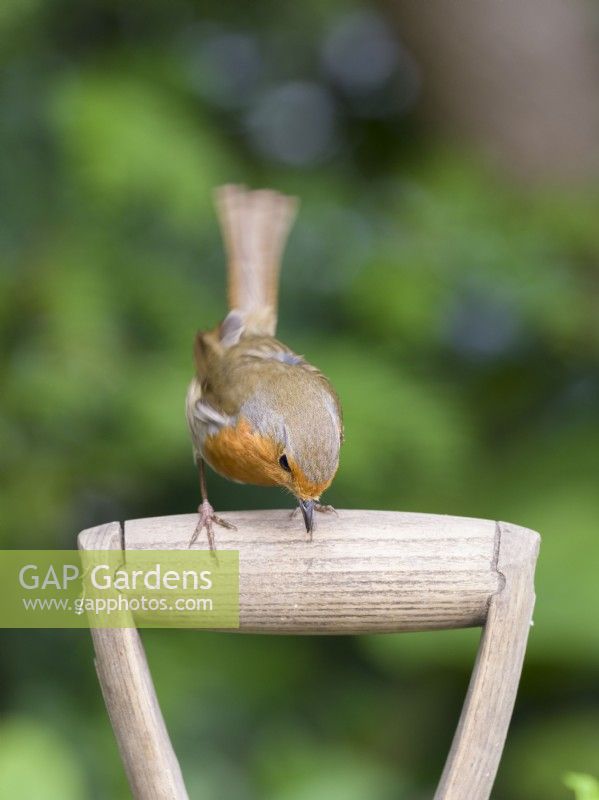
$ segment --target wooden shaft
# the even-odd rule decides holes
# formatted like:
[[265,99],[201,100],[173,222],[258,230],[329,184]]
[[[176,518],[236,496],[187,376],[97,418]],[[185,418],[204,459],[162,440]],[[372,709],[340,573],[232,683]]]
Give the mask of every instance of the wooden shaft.
[[434,800],[486,800],[490,795],[500,760],[516,697],[535,600],[533,579],[540,538],[536,533],[505,523],[498,523],[499,543],[497,567],[502,577],[502,589],[492,597],[467,695],[451,748]]
[[[214,526],[216,550],[238,550],[240,555],[240,632],[321,634],[366,633],[452,628],[483,625],[491,596],[499,589],[500,579],[495,563],[498,533],[494,521],[396,512],[342,510],[335,514],[317,514],[317,529],[311,543],[299,518],[291,519],[287,511],[228,512],[220,515],[237,526],[237,531]],[[186,549],[196,527],[196,514],[127,521],[124,526],[125,550],[146,549]],[[207,542],[200,537],[194,546],[206,550]]]
[[[131,618],[131,627],[119,629],[92,629],[91,633],[96,657],[96,670],[133,797],[137,800],[189,800],[177,759],[172,746],[157,699],[140,636]],[[111,523],[79,534],[79,548],[84,551],[107,550],[119,550],[122,546],[122,532],[120,523]],[[84,555],[84,565],[89,566],[89,562]]]

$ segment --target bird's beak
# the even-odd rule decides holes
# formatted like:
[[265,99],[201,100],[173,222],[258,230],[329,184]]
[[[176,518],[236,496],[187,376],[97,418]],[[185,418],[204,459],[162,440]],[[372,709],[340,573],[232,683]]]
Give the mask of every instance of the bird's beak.
[[313,530],[313,522],[314,500],[303,500],[299,499],[299,507],[301,511],[304,521],[306,527],[306,531],[311,534]]

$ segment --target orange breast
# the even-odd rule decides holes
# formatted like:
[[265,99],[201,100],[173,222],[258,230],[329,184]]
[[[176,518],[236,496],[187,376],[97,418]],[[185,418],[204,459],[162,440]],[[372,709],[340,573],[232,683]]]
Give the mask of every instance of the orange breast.
[[216,434],[208,436],[203,445],[204,455],[212,467],[218,472],[231,480],[258,485],[280,485],[279,448],[277,443],[255,432],[247,420],[241,417],[235,427],[225,427]]
[[309,499],[319,498],[330,484],[333,479],[320,483],[314,483],[308,479],[293,458],[288,458],[291,469],[290,473],[282,470],[278,461],[281,454],[280,444],[254,431],[249,422],[241,417],[236,426],[223,428],[216,434],[208,436],[204,442],[203,449],[204,455],[210,465],[219,473],[232,480],[257,485],[285,487],[298,497]]

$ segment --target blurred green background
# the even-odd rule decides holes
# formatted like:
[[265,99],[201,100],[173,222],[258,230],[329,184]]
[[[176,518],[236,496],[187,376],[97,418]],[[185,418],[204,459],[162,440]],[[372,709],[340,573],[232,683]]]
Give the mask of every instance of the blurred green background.
[[[183,410],[194,332],[217,323],[225,312],[223,255],[211,202],[211,188],[227,180],[299,194],[303,204],[284,261],[279,335],[328,373],[344,402],[346,437],[339,474],[325,500],[340,507],[402,509],[507,519],[543,533],[537,581],[537,607],[518,704],[494,794],[497,800],[565,800],[575,796],[562,779],[568,771],[599,776],[599,639],[597,591],[599,495],[599,211],[596,5],[537,1],[321,3],[83,0],[3,0],[1,12],[0,198],[0,420],[1,540],[3,548],[73,547],[78,530],[109,520],[190,512],[198,505],[197,486]],[[358,638],[278,638],[146,630],[144,637],[156,685],[191,796],[243,800],[424,800],[432,795],[461,706],[478,638],[478,631]],[[93,669],[90,638],[86,631],[3,631],[0,667],[0,796],[20,800],[119,800],[129,795]],[[290,500],[276,491],[234,486],[210,473],[211,500],[218,509],[276,507]]]

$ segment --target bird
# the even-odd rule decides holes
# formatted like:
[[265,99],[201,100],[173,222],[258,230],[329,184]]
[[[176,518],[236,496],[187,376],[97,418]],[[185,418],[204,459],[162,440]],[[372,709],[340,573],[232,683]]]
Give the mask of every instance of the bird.
[[256,485],[282,487],[294,496],[311,540],[314,528],[314,511],[335,511],[331,506],[319,503],[322,494],[331,484],[338,469],[340,450],[344,437],[341,403],[330,381],[316,366],[275,338],[280,265],[284,246],[297,212],[298,199],[270,189],[249,190],[240,185],[227,184],[215,190],[214,201],[224,243],[227,265],[228,314],[216,328],[196,333],[194,348],[195,373],[187,391],[185,409],[198,473],[201,498],[196,528],[189,544],[190,548],[205,528],[210,550],[214,551],[214,525],[235,529],[234,524],[218,516],[208,499],[205,464],[232,481]]

